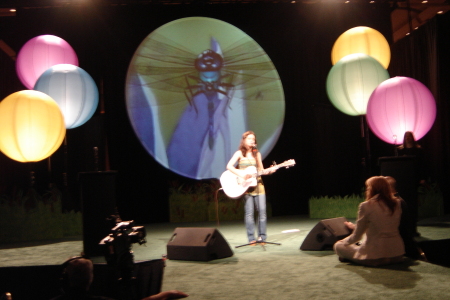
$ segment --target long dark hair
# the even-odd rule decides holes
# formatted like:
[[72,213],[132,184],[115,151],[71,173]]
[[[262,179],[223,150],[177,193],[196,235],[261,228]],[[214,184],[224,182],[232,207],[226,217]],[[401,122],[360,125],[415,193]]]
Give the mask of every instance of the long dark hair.
[[406,139],[407,135],[411,135],[413,139],[413,148],[421,148],[420,144],[416,141],[414,134],[412,131],[407,131],[404,133],[403,144],[399,146],[399,149],[403,149],[407,148],[406,143]]
[[[255,137],[255,144],[257,144],[256,137],[256,136],[254,132],[252,131],[247,131],[242,134],[242,136],[241,141],[239,146],[239,150],[241,151],[243,156],[245,157],[246,155],[247,149],[244,142],[248,135],[254,135]],[[256,158],[256,155],[258,151],[255,147],[252,152],[253,157]]]
[[378,194],[377,200],[382,202],[388,207],[392,215],[395,211],[397,206],[397,202],[396,198],[393,193],[390,185],[388,181],[385,177],[381,176],[376,176],[369,178],[366,182],[366,197],[365,201],[369,200]]

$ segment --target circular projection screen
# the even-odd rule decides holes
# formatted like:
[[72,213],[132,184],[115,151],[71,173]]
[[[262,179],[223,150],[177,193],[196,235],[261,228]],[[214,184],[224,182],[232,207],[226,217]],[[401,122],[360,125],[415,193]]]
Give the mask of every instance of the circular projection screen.
[[278,74],[269,57],[255,41],[239,29],[225,22],[205,17],[193,17],[175,20],[160,27],[145,38],[136,51],[129,66],[126,83],[126,101],[129,118],[137,136],[144,147],[160,164],[181,175],[196,179],[219,178],[232,154],[238,149],[242,133],[250,129],[256,133],[259,150],[264,158],[271,151],[278,139],[283,125],[285,108],[283,88]]

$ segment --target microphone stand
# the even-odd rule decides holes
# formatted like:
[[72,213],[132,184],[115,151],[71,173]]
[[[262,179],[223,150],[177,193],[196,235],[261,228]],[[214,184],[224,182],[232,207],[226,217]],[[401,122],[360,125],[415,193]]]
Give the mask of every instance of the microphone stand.
[[[241,245],[235,246],[235,248],[239,248],[245,246],[256,245],[260,244],[265,251],[265,244],[281,245],[281,243],[270,242],[262,240],[263,239],[259,236],[255,243],[253,242]],[[252,198],[253,203],[254,207],[254,212],[257,211],[258,215],[256,219],[256,228],[258,233],[260,233],[260,227],[259,229],[260,224],[259,220],[260,208],[256,203],[256,198],[253,197],[255,196],[251,196]],[[257,180],[256,189],[257,195],[256,195],[258,202],[259,200],[259,195],[260,197],[259,190],[259,181],[258,177],[255,179]],[[256,145],[252,146],[253,150],[251,151],[257,151]],[[266,199],[266,220],[267,218],[267,197]],[[255,212],[253,217],[254,219],[255,217]],[[275,161],[273,164],[275,165]]]

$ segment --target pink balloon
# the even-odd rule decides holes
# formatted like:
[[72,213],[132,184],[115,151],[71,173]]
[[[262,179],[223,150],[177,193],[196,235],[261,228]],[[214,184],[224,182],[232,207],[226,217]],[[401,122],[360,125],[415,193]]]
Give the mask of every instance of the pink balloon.
[[41,74],[51,67],[58,64],[70,64],[78,66],[78,59],[76,54],[72,47],[64,40],[56,36],[50,35],[40,35],[26,42],[19,52],[16,62],[16,71],[19,78],[24,85],[29,89],[33,89],[34,85]]
[[431,128],[435,120],[436,114],[436,104],[433,96],[427,87],[420,82],[414,79],[406,77],[395,77],[382,82],[373,92],[369,100],[367,110],[367,121],[370,128],[377,137],[386,142],[392,144],[402,144],[405,131],[412,131],[417,140],[423,137]]

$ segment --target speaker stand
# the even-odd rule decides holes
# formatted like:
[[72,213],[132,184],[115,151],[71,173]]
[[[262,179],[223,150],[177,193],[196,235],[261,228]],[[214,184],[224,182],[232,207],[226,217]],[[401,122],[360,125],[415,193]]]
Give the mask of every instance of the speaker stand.
[[260,238],[256,240],[257,241],[253,243],[249,243],[241,245],[235,246],[235,248],[238,248],[246,246],[255,246],[259,244],[260,245],[265,249],[265,244],[280,245],[281,245],[281,243],[277,243],[273,242],[264,241]]

